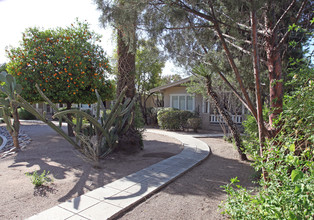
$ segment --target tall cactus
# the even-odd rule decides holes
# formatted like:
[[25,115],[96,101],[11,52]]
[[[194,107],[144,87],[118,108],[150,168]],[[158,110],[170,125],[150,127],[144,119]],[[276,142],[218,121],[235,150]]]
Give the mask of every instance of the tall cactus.
[[[17,84],[15,78],[3,71],[3,72],[0,73],[0,79],[1,83],[0,88],[1,92],[7,97],[1,97],[0,100],[0,117],[2,117],[6,124],[7,129],[9,133],[12,137],[13,143],[17,151],[18,150],[20,149],[18,138],[20,126],[19,118],[17,110],[18,106],[15,101],[16,101],[18,95],[22,90],[21,84]],[[13,118],[13,124],[11,118],[11,114]]]
[[[85,112],[79,110],[73,109],[61,111],[57,108],[55,104],[51,102],[39,88],[37,84],[36,87],[39,93],[46,102],[53,108],[56,113],[52,116],[59,119],[59,126],[56,125],[51,121],[46,118],[46,112],[40,114],[35,108],[19,95],[22,90],[21,86],[15,82],[15,78],[3,71],[0,75],[0,81],[4,82],[0,87],[1,91],[8,97],[4,98],[0,98],[0,114],[6,122],[8,130],[12,136],[15,145],[17,149],[19,148],[18,135],[20,125],[17,110],[19,106],[24,108],[38,119],[44,122],[63,137],[81,152],[89,159],[98,162],[99,158],[102,158],[109,154],[116,146],[118,140],[118,136],[124,133],[132,123],[133,117],[132,109],[135,102],[136,98],[132,100],[128,98],[123,101],[127,87],[123,89],[111,111],[108,115],[98,92],[96,90],[97,101],[98,99],[97,106],[96,116],[93,117]],[[71,124],[74,129],[75,139],[72,138],[61,129],[62,120],[64,120],[70,124]],[[75,124],[70,120],[68,119],[67,114],[75,114],[77,119]],[[86,118],[89,122],[89,126],[83,125],[83,118]],[[12,125],[10,115],[13,115],[13,123]]]
[[[99,158],[102,158],[109,154],[116,146],[118,140],[118,136],[126,131],[131,124],[133,119],[132,107],[133,107],[135,100],[127,99],[123,102],[123,98],[127,89],[127,86],[119,96],[116,103],[109,114],[106,113],[106,110],[100,97],[97,91],[96,92],[97,97],[98,101],[97,104],[97,108],[95,117],[92,116],[82,111],[74,109],[70,110],[66,110],[61,112],[57,112],[53,117],[59,118],[65,116],[70,113],[75,114],[77,118],[76,123],[74,126],[75,130],[76,143],[80,146],[80,150],[84,155],[93,160],[97,162]],[[90,123],[89,127],[83,126],[82,122],[85,117]]]

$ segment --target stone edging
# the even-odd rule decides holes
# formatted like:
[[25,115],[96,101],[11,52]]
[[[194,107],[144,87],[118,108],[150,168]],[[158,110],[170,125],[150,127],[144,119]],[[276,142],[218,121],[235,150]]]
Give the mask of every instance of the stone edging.
[[7,138],[5,136],[1,135],[0,136],[2,139],[2,143],[0,147],[0,151],[1,150],[5,147],[7,142]]

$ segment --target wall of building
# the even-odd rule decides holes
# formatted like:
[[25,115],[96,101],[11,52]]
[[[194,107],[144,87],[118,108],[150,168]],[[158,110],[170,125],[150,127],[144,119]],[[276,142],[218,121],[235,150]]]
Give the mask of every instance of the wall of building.
[[187,94],[186,89],[186,87],[173,87],[166,89],[164,92],[164,107],[170,107],[170,94]]

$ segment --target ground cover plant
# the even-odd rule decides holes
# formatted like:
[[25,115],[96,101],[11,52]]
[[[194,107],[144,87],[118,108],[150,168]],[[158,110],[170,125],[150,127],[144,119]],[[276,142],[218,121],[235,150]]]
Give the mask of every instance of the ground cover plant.
[[50,173],[48,170],[47,174],[45,169],[41,174],[38,174],[37,171],[35,171],[32,173],[26,173],[25,175],[30,177],[32,184],[36,187],[42,186],[44,184],[48,182],[52,182],[53,180],[52,178],[48,177],[49,173]]

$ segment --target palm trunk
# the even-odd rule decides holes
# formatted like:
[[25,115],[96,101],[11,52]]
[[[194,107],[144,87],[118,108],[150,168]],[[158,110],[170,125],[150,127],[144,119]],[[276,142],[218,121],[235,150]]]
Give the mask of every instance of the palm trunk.
[[244,152],[244,147],[241,139],[239,130],[238,129],[234,123],[231,117],[227,111],[225,109],[216,92],[213,90],[210,76],[209,76],[207,77],[206,78],[206,83],[207,91],[208,95],[212,98],[219,112],[219,113],[223,118],[232,134],[235,141],[236,146],[241,160],[248,160],[246,155]]
[[[118,29],[118,75],[117,94],[118,96],[125,86],[127,86],[127,90],[125,96],[132,99],[135,97],[135,54],[134,50],[130,52],[130,48],[125,41],[123,37],[123,31]],[[116,149],[117,151],[122,150],[130,152],[134,152],[139,151],[142,147],[142,139],[141,135],[138,130],[134,127],[134,123],[132,123],[128,130],[124,134],[120,134],[119,137],[118,145]],[[135,48],[135,27],[134,29],[133,44],[132,46]],[[133,107],[133,115],[134,113],[135,107]]]

